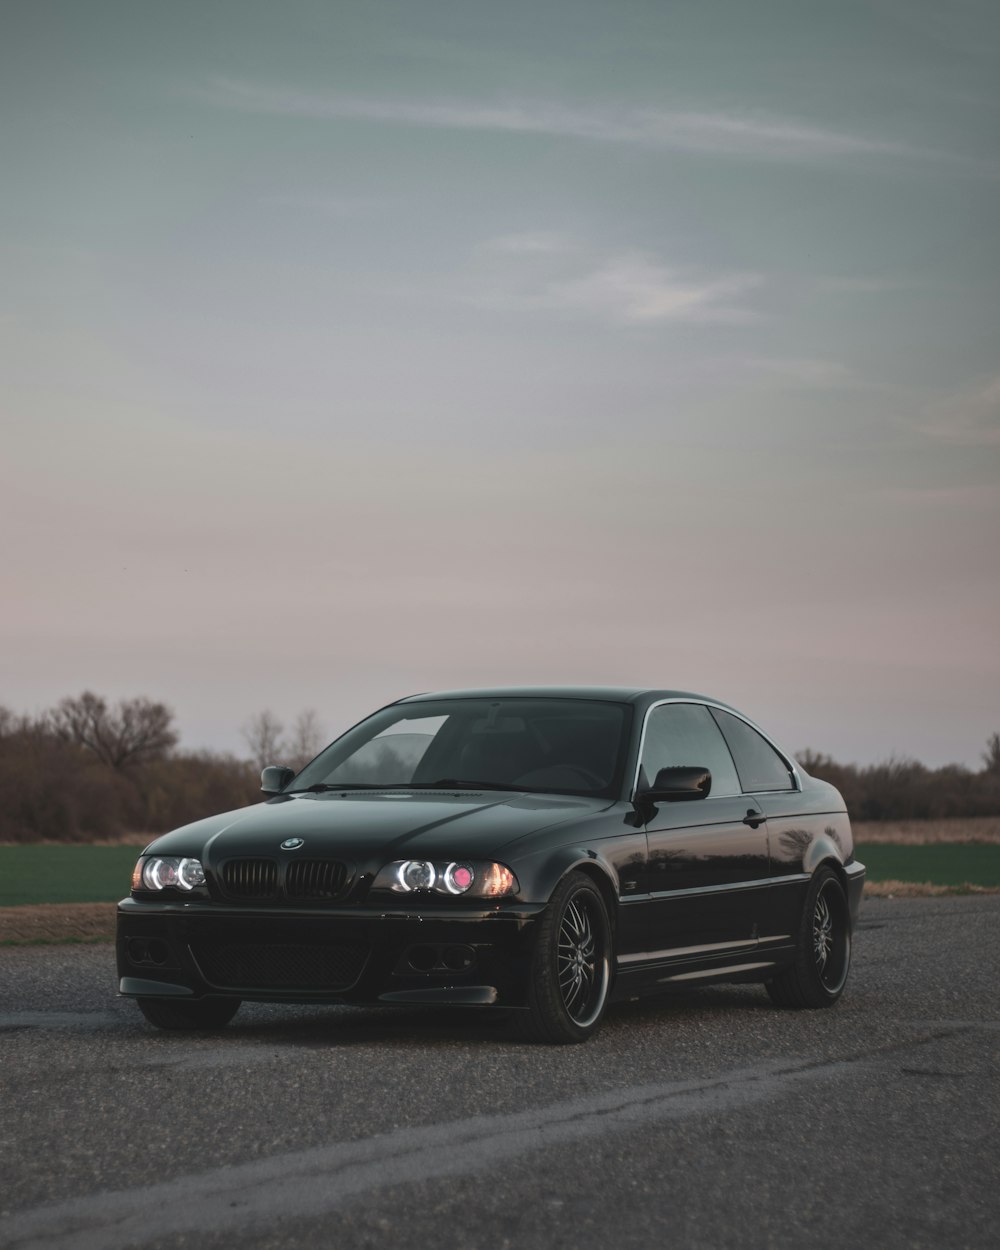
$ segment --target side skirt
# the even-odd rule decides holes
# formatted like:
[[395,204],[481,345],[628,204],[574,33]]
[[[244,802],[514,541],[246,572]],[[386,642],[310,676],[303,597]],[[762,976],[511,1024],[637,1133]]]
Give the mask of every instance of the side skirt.
[[725,944],[725,949],[709,954],[703,948],[645,954],[643,963],[632,957],[618,960],[611,1001],[627,1001],[649,994],[662,993],[671,989],[723,982],[763,982],[792,962],[795,949],[790,937],[785,935],[739,946]]

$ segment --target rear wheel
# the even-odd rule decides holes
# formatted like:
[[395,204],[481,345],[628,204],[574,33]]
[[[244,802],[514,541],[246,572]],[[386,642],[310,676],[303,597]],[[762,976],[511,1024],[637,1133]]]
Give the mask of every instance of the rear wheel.
[[591,879],[581,872],[572,872],[560,883],[541,921],[530,972],[527,1013],[519,1012],[515,1024],[521,1034],[529,1039],[558,1044],[580,1043],[587,1040],[597,1030],[606,1006],[610,984],[612,951],[611,929],[603,896]]
[[201,1001],[191,1002],[139,997],[135,1001],[147,1021],[159,1028],[170,1030],[210,1030],[224,1027],[233,1017],[241,1005],[240,1000],[220,999],[206,999]]
[[838,876],[831,868],[821,867],[816,872],[810,885],[798,931],[794,964],[767,983],[768,993],[775,1004],[786,1007],[813,1008],[832,1006],[842,994],[849,972],[851,953],[851,926],[847,898]]

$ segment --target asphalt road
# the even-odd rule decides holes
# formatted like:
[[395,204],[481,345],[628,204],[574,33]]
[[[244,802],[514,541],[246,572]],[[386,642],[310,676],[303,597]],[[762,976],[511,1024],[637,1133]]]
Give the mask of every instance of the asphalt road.
[[201,1037],[157,1033],[130,1003],[116,999],[111,946],[0,948],[0,1246],[37,1248],[410,1246],[457,1247],[797,1247],[996,1247],[1000,1205],[1000,896],[865,901],[848,992],[835,1010],[809,1013],[775,1010],[760,987],[723,987],[615,1008],[596,1039],[583,1047],[551,1048],[507,1041],[501,1025],[461,1014],[245,1006],[225,1032]]

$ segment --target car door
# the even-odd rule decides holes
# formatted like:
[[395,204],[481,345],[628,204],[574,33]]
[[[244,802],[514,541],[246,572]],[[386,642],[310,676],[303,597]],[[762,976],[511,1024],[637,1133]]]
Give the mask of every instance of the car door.
[[797,925],[808,882],[803,863],[804,851],[830,821],[829,817],[807,811],[791,763],[755,728],[739,717],[715,707],[711,714],[723,733],[735,763],[747,801],[760,807],[767,819],[770,883],[760,912],[758,932],[761,948],[790,942]]
[[651,784],[660,768],[675,766],[707,767],[712,773],[712,789],[707,799],[658,803],[647,819],[649,905],[648,948],[660,958],[717,959],[754,946],[761,902],[768,875],[767,823],[759,805],[744,795],[735,765],[723,736],[705,704],[673,701],[652,707],[648,715],[641,748],[639,787]]

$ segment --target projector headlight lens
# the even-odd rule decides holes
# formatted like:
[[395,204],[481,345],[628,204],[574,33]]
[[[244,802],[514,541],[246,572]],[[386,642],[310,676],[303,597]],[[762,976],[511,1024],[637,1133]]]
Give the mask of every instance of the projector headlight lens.
[[170,858],[153,857],[145,864],[142,874],[143,885],[147,889],[158,891],[177,884],[177,874],[178,860]]
[[471,887],[475,880],[475,871],[469,864],[460,864],[452,862],[448,865],[443,876],[444,884],[449,893],[456,895],[466,893]]
[[183,888],[189,890],[204,884],[206,879],[205,873],[202,864],[197,859],[189,858],[181,858],[178,868],[178,884]]
[[434,864],[428,861],[406,861],[399,865],[398,876],[398,881],[403,890],[409,892],[420,890],[428,890],[433,889],[437,875]]
[[187,858],[153,856],[138,860],[132,879],[133,888],[157,891],[172,887],[187,891],[204,884],[206,879],[203,867],[199,859]]

